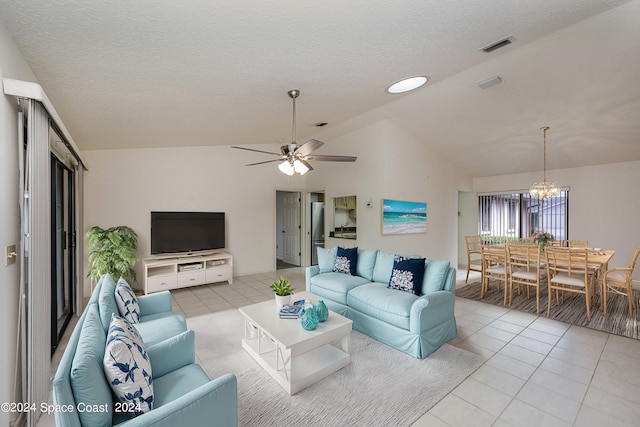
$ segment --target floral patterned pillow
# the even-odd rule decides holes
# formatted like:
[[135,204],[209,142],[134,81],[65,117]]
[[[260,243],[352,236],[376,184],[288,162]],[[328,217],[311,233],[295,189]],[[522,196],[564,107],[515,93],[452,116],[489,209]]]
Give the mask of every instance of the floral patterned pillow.
[[154,397],[151,364],[143,343],[134,325],[123,318],[113,314],[108,332],[103,364],[105,375],[114,393],[122,403],[127,403],[126,407],[131,409],[136,416],[147,412],[153,409],[153,401]]
[[388,287],[392,289],[396,289],[411,293],[412,294],[420,295],[421,291],[425,268],[425,258],[412,258],[396,255],[395,254],[393,269]]
[[356,273],[358,250],[358,247],[352,248],[346,248],[338,247],[335,262],[334,261],[333,271],[353,275],[357,274]]
[[132,323],[139,323],[140,319],[140,310],[137,298],[128,283],[121,277],[116,284],[115,295],[116,303],[121,316],[122,316]]

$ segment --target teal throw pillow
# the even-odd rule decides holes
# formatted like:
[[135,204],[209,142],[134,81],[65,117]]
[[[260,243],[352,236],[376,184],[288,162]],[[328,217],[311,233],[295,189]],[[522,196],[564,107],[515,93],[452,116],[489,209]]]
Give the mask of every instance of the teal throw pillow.
[[334,266],[337,253],[337,249],[336,247],[328,249],[317,247],[318,263],[320,273],[325,273],[332,272]]
[[373,275],[373,271],[375,266],[377,254],[378,250],[359,250],[358,253],[356,273],[359,276],[364,278],[368,280],[372,280]]
[[426,263],[423,283],[422,286],[422,294],[426,294],[437,291],[440,291],[444,289],[444,282],[450,265],[449,261],[437,261],[431,260]]
[[372,278],[374,282],[388,284],[390,280],[391,274],[393,269],[394,259],[394,254],[382,251],[378,251],[376,257],[376,261],[374,269]]

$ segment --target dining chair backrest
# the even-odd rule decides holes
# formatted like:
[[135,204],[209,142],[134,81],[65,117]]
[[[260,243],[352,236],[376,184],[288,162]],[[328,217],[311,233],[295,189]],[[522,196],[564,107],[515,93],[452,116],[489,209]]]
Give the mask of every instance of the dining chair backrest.
[[631,276],[632,274],[638,259],[640,256],[640,247],[637,247],[636,249],[629,265],[629,270],[627,273],[627,281],[631,281]]
[[486,245],[481,245],[482,251],[483,264],[483,268],[499,265],[504,265],[506,270],[506,245]]
[[480,253],[481,249],[481,238],[478,234],[473,236],[465,236],[465,240],[467,248],[468,253],[473,253],[475,252]]
[[519,241],[521,243],[531,243],[531,244],[535,243],[534,240],[536,238],[532,237],[522,237],[524,238],[520,238]]
[[566,246],[570,248],[588,248],[589,244],[588,240],[566,240]]
[[512,243],[507,246],[507,254],[509,267],[511,276],[515,271],[522,270],[531,271],[535,272],[539,270],[541,265],[540,260],[541,254],[540,245],[533,243]]
[[588,266],[588,256],[586,248],[573,248],[551,247],[546,247],[545,252],[548,270],[551,277],[557,274],[565,274],[570,277],[578,278],[583,277],[586,283],[588,280],[589,271]]

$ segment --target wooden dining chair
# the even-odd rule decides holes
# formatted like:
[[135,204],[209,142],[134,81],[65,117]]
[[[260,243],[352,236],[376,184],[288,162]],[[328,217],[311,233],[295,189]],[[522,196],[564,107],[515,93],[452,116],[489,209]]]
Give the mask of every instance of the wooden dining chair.
[[519,294],[521,286],[526,286],[527,292],[527,298],[530,298],[530,291],[532,287],[536,289],[536,299],[537,313],[540,313],[540,289],[542,281],[547,278],[547,270],[543,267],[547,264],[541,263],[541,250],[540,245],[533,243],[512,243],[507,246],[508,273],[510,278],[509,285],[509,306],[511,306],[513,298],[514,286],[518,286]]
[[628,268],[612,268],[605,271],[602,277],[602,282],[601,295],[603,307],[603,313],[606,317],[607,309],[607,304],[608,294],[612,294],[623,295],[627,297],[629,306],[628,311],[629,317],[633,317],[633,309],[635,308],[635,304],[631,282],[632,276],[637,260],[640,255],[640,246],[635,251]]
[[566,240],[566,246],[570,248],[588,248],[589,244],[588,240]]
[[[557,303],[563,303],[565,292],[581,294],[585,295],[587,319],[590,320],[590,308],[593,302],[593,297],[592,282],[588,266],[588,256],[586,248],[574,248],[546,247],[545,252],[546,262],[548,273],[547,279],[549,299],[547,313],[550,317],[550,313],[554,291],[555,292]],[[560,302],[560,295],[562,298],[562,302]]]
[[535,238],[533,237],[523,237],[519,239],[519,243],[528,243],[532,244],[535,243]]
[[485,292],[488,292],[490,283],[492,279],[497,281],[498,292],[500,292],[500,286],[501,282],[504,282],[504,303],[506,306],[507,296],[507,291],[508,277],[506,253],[506,245],[482,245],[482,281],[481,294],[480,299],[484,298]]
[[481,239],[481,235],[476,235],[474,236],[465,236],[465,240],[467,249],[467,255],[468,259],[467,266],[467,272],[466,276],[465,283],[467,283],[470,271],[476,271],[482,273],[482,262]]

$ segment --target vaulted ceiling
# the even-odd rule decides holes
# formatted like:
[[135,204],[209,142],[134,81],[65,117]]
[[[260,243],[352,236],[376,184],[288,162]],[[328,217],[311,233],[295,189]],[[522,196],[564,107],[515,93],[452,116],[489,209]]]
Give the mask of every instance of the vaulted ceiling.
[[[1,0],[0,19],[13,36],[81,150],[175,146],[242,145],[260,149],[259,144],[287,144],[291,137],[291,102],[286,91],[296,88],[303,92],[298,100],[298,141],[315,134],[326,138],[360,124],[390,118],[473,177],[542,170],[542,125],[552,126],[548,134],[548,167],[552,169],[640,159],[640,0],[460,0],[455,2],[404,0],[373,2],[364,0],[304,2],[298,0],[262,1],[99,1]],[[411,94],[388,95],[384,89],[396,80],[413,75],[429,75],[429,83]],[[512,44],[491,53],[483,53],[480,48],[508,36],[516,38]],[[483,90],[476,83],[498,74],[504,78],[502,84]],[[327,144],[317,154],[332,153],[337,148]],[[329,122],[321,131],[314,123]]]

